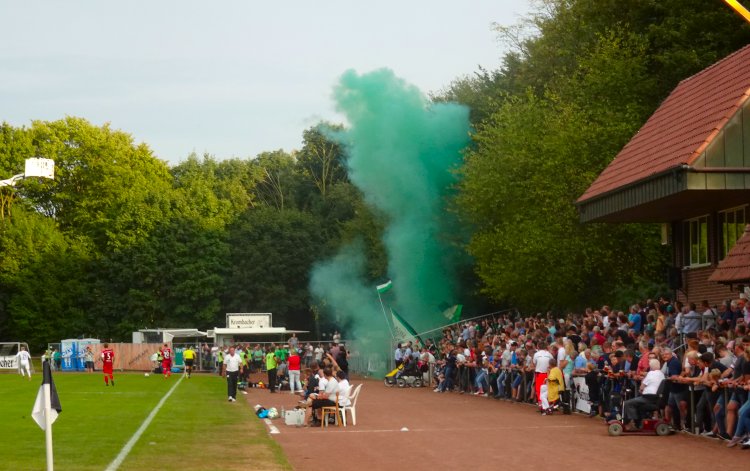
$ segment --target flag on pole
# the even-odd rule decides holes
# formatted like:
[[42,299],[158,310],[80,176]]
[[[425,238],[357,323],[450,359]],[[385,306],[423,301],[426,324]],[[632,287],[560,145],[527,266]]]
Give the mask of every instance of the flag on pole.
[[451,323],[455,323],[459,321],[461,317],[462,311],[462,304],[458,304],[443,310],[443,316]]
[[51,406],[50,413],[50,424],[54,422],[61,411],[61,407],[59,399],[52,377],[49,361],[43,361],[43,380],[38,392],[32,411],[32,417],[42,430],[46,430],[45,409],[45,402],[44,398],[45,392],[45,386],[49,385],[48,389],[50,396],[50,402]]
[[393,284],[391,280],[389,280],[385,283],[377,286],[376,288],[379,294],[382,294],[388,291],[392,288]]
[[394,339],[398,342],[411,341],[414,343],[417,341],[422,342],[415,329],[402,317],[391,307],[393,330]]

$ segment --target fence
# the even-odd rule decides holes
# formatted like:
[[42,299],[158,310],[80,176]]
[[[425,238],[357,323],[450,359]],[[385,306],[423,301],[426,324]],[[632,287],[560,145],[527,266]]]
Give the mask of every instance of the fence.
[[[730,432],[730,414],[727,414],[727,405],[734,396],[740,404],[747,399],[748,391],[719,383],[718,391],[712,392],[710,386],[681,382],[677,383],[666,379],[668,385],[659,405],[659,410],[663,411],[670,399],[670,390],[673,384],[685,385],[686,391],[669,404],[674,428],[693,434],[699,434],[703,431],[712,431],[715,424],[720,432]],[[621,418],[623,413],[622,406],[624,401],[640,395],[640,379],[621,374],[611,374],[607,371],[593,370],[587,382],[585,375],[572,374],[568,387],[570,394],[568,398],[571,411],[583,414],[597,415],[602,413],[609,418]],[[485,383],[488,391],[496,398],[537,405],[534,383],[534,373],[516,368],[502,368]],[[474,379],[477,377],[475,367],[462,365],[457,368],[455,378],[454,389],[464,393],[472,393],[475,389]],[[595,391],[589,390],[589,383],[594,383]],[[733,425],[738,421],[733,418]]]

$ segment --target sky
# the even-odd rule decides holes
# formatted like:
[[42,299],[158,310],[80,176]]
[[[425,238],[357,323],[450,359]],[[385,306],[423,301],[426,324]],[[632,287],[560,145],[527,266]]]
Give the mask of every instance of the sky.
[[83,117],[96,125],[108,124],[131,134],[136,142],[148,144],[158,158],[176,165],[192,152],[212,154],[216,159],[253,157],[262,151],[299,149],[303,130],[322,120],[344,122],[336,112],[330,95],[339,77],[350,68],[362,74],[385,66],[426,93],[440,90],[460,76],[471,74],[480,66],[489,69],[499,68],[504,50],[491,24],[512,25],[531,9],[532,0],[399,0],[237,1],[141,1],[102,2],[75,0],[60,1],[0,2],[0,120],[15,126],[30,125],[32,120],[54,120],[69,116]]

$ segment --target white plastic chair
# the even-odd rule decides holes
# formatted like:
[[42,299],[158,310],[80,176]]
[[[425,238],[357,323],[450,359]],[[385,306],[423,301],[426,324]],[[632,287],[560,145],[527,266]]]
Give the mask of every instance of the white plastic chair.
[[361,389],[364,384],[358,384],[349,395],[350,405],[340,408],[340,410],[344,427],[346,427],[347,423],[346,413],[349,411],[351,415],[352,421],[352,425],[356,425],[356,403]]

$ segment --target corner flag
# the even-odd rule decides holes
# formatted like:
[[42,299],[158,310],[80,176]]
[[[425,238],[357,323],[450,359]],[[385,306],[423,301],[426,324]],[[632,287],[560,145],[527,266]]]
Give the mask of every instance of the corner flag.
[[43,380],[38,392],[32,411],[32,417],[42,430],[46,430],[47,423],[45,413],[45,389],[49,399],[49,422],[50,426],[54,422],[61,411],[61,407],[56,389],[52,378],[49,361],[43,361]]

